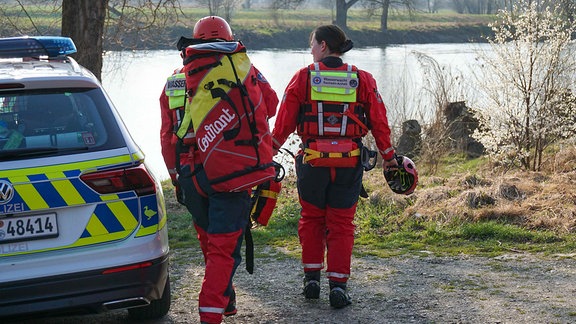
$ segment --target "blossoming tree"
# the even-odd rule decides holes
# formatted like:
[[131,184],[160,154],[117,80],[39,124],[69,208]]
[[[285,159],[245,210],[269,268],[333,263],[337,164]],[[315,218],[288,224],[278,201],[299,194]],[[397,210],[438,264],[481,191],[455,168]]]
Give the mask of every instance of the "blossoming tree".
[[485,146],[488,154],[507,167],[520,167],[526,170],[540,170],[546,148],[560,139],[573,137],[576,133],[576,97],[574,91],[575,66],[574,47],[571,37],[576,30],[575,26],[565,14],[565,8],[560,6],[540,8],[536,1],[522,0],[510,10],[499,12],[497,22],[491,25],[494,36],[488,39],[492,51],[480,54],[480,70],[483,82],[477,87],[484,92],[483,100],[477,102],[476,113],[482,125],[474,136]]

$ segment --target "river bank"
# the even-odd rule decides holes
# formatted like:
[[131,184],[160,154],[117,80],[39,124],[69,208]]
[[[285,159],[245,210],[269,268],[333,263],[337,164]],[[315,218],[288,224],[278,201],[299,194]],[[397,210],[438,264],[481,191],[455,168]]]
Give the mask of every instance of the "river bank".
[[[485,42],[485,36],[491,33],[490,27],[477,25],[475,26],[457,26],[439,29],[413,30],[390,30],[386,32],[382,32],[370,30],[353,30],[347,31],[348,37],[354,41],[356,47],[368,47],[401,44],[451,43]],[[312,29],[296,29],[283,31],[272,35],[259,34],[253,31],[239,30],[236,35],[248,48],[255,49],[282,48],[308,48],[309,44],[309,35]]]
[[[456,25],[433,28],[417,28],[405,30],[390,30],[383,32],[372,30],[347,30],[348,37],[353,40],[356,48],[367,47],[376,47],[388,45],[405,44],[450,43],[479,43],[486,42],[486,36],[491,34],[491,30],[487,25],[475,24],[471,25]],[[290,27],[277,31],[250,29],[233,26],[235,38],[243,42],[249,50],[280,49],[307,49],[309,45],[309,35],[314,27]],[[157,30],[151,34],[163,35],[152,39],[148,38],[143,42],[141,35],[124,34],[121,43],[109,41],[105,42],[105,50],[125,50],[127,46],[134,50],[170,50],[175,49],[178,39],[182,36],[191,37],[191,28],[176,26],[167,30]]]

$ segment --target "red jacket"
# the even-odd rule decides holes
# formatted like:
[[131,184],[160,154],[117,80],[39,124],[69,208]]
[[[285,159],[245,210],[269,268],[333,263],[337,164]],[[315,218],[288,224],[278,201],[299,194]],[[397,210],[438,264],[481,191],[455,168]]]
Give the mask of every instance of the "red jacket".
[[[160,130],[161,152],[163,156],[165,164],[169,172],[169,174],[174,183],[176,179],[176,146],[178,139],[174,132],[174,126],[176,122],[176,111],[169,108],[168,97],[165,92],[164,87],[159,99],[160,103],[160,109],[161,125]],[[180,155],[180,164],[183,165],[187,163],[189,158],[189,153],[184,153]],[[179,73],[181,69],[176,69],[173,74]]]

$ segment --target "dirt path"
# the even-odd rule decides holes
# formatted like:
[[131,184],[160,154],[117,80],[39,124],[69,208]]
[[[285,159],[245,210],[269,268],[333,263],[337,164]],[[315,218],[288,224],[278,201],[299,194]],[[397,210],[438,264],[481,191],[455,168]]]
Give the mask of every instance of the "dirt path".
[[[327,282],[323,278],[321,298],[316,301],[306,301],[301,294],[301,270],[299,261],[277,251],[264,256],[257,256],[255,274],[249,275],[244,269],[242,264],[235,278],[237,297],[238,315],[225,319],[225,323],[502,323],[576,323],[576,273],[575,256],[557,256],[547,258],[524,254],[511,254],[493,258],[459,256],[455,257],[437,257],[423,253],[419,256],[405,256],[383,259],[367,257],[353,259],[353,271],[349,285],[354,304],[338,311],[330,308],[327,296]],[[181,249],[173,252],[172,271],[173,304],[169,315],[161,320],[147,322],[156,324],[179,323],[198,323],[197,306],[197,295],[203,276],[200,253],[191,249]],[[45,319],[25,323],[130,323],[126,311],[118,311],[99,315]]]
[[[306,301],[301,295],[301,269],[298,260],[258,260],[258,272],[251,276],[244,271],[238,273],[236,282],[238,294],[238,315],[225,321],[228,323],[571,323],[576,322],[576,269],[573,258],[561,258],[545,260],[523,255],[509,255],[496,258],[440,258],[428,256],[420,257],[402,257],[387,259],[369,258],[355,259],[350,284],[350,292],[355,304],[341,310],[334,310],[329,307],[326,281],[319,301]],[[174,323],[184,319],[186,323],[196,321],[195,304],[192,313],[185,312],[163,323]],[[194,275],[200,280],[201,276],[195,269]],[[181,309],[177,298],[176,309]]]

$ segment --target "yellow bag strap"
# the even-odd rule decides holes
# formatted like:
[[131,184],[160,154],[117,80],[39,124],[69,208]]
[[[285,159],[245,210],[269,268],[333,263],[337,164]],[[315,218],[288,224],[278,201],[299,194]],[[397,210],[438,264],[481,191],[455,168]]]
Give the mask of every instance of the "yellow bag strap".
[[[258,201],[263,198],[269,198],[277,200],[279,193],[271,190],[266,190],[262,189],[264,190],[259,190],[257,201]],[[251,215],[255,213],[258,206],[258,203],[254,203],[251,211]]]
[[313,150],[309,148],[305,148],[304,151],[305,154],[303,160],[304,163],[319,158],[340,158],[355,157],[360,155],[360,150],[359,148],[348,152],[324,152]]
[[269,190],[261,190],[260,193],[260,197],[267,198],[277,199],[279,193]]

